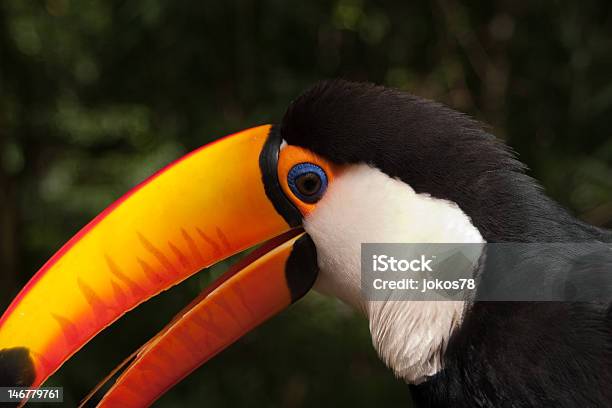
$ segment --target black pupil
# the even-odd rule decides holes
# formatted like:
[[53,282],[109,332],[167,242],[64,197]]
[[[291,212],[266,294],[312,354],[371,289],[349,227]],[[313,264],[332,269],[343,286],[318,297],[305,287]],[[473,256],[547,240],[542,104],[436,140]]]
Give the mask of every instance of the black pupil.
[[321,181],[318,175],[314,173],[310,172],[302,175],[296,180],[296,185],[298,189],[302,194],[307,195],[312,195],[316,194],[319,190],[321,185]]

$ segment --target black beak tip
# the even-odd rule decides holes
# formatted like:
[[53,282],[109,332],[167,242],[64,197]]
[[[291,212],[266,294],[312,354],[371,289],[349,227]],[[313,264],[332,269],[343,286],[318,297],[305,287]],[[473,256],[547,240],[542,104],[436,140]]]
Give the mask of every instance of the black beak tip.
[[29,387],[34,383],[35,375],[34,363],[27,348],[23,347],[16,347],[12,348],[7,348],[0,350],[0,387]]
[[[35,372],[34,363],[27,348],[23,347],[16,347],[12,348],[0,349],[0,387],[29,387],[34,383],[35,377]],[[9,407],[15,407],[20,404],[16,402],[0,402],[0,408]]]

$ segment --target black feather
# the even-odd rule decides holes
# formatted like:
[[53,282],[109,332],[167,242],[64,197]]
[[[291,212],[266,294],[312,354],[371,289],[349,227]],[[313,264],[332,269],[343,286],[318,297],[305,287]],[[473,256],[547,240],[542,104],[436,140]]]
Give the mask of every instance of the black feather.
[[572,217],[558,205],[544,195],[539,185],[525,173],[525,167],[508,147],[486,132],[481,124],[466,116],[440,104],[396,90],[365,83],[355,83],[342,80],[332,80],[318,83],[291,103],[282,121],[281,136],[290,144],[305,147],[336,163],[369,163],[392,177],[397,177],[411,186],[416,192],[455,202],[472,220],[487,242],[572,242],[590,240],[597,236],[612,242],[612,234],[582,223]]

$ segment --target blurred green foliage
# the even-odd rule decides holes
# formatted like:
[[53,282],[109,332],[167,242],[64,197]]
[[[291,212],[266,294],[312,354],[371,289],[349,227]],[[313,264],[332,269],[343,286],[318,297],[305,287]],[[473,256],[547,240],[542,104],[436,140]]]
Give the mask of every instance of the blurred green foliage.
[[[598,225],[612,227],[612,52],[612,3],[607,1],[575,2],[452,1],[283,0],[204,2],[145,0],[120,1],[2,0],[0,8],[0,309],[6,307],[16,292],[55,250],[98,212],[159,167],[194,148],[230,132],[279,119],[289,101],[319,78],[338,77],[382,83],[444,102],[491,125],[493,132],[514,147],[549,193],[583,219]],[[340,406],[409,406],[409,391],[377,359],[371,346],[366,321],[341,304],[312,293],[295,307],[249,335],[187,379],[160,400],[160,406],[247,406],[270,407]],[[67,405],[73,405],[113,367],[159,329],[225,267],[226,262],[140,307],[92,342],[52,378],[51,383],[64,386]]]

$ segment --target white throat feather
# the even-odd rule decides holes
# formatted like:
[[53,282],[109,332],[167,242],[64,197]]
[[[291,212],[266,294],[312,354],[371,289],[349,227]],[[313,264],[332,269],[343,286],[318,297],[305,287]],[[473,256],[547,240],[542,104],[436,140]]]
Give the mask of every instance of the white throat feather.
[[410,383],[418,383],[442,369],[442,356],[450,335],[460,325],[464,308],[464,301],[371,301],[364,298],[360,286],[360,253],[361,243],[369,242],[400,243],[482,243],[483,239],[468,217],[455,203],[416,193],[408,184],[390,177],[379,170],[365,164],[351,166],[336,177],[317,207],[304,221],[304,228],[316,244],[320,271],[315,287],[320,292],[334,296],[364,313],[368,319],[373,344],[382,359],[398,376]]

